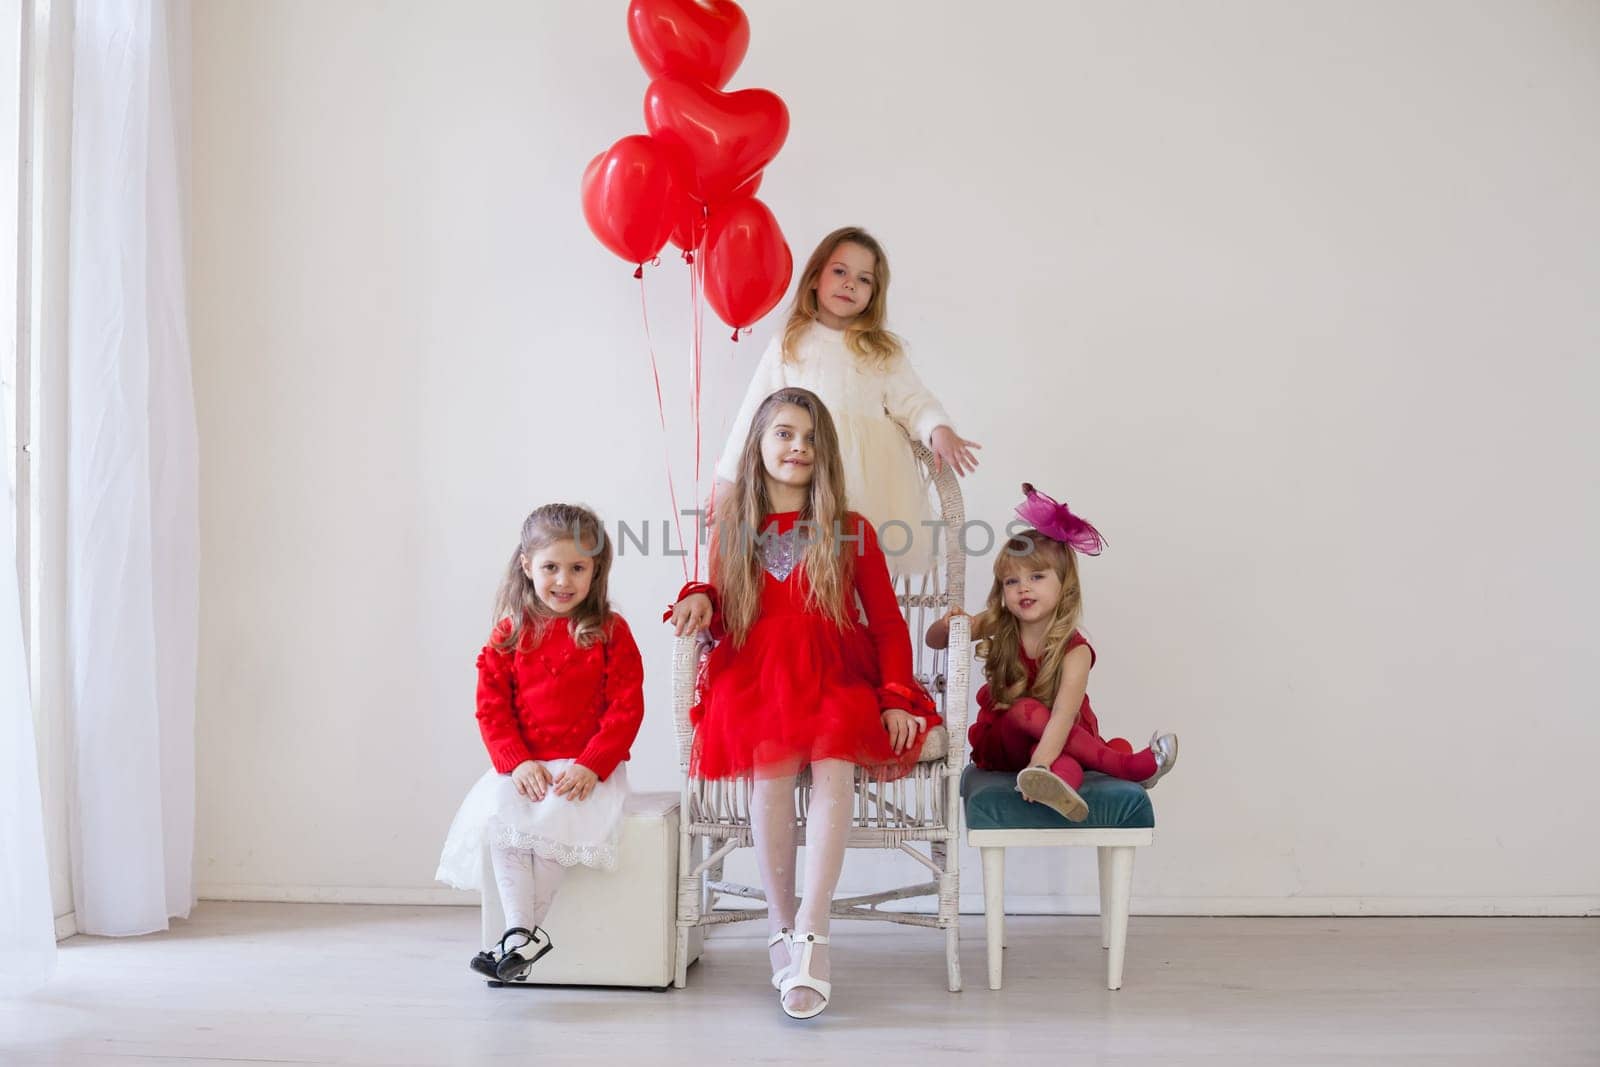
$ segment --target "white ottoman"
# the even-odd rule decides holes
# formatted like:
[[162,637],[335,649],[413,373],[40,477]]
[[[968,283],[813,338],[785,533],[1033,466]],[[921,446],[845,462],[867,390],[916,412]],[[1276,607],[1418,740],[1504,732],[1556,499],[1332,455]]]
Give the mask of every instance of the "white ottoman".
[[[679,794],[672,792],[635,793],[627,800],[618,852],[618,869],[609,872],[580,867],[570,870],[544,923],[555,947],[517,985],[569,984],[663,988],[672,985],[675,975]],[[486,847],[483,853],[482,935],[485,949],[495,947],[505,930],[505,921]],[[701,955],[700,930],[695,929],[689,943],[689,963]]]

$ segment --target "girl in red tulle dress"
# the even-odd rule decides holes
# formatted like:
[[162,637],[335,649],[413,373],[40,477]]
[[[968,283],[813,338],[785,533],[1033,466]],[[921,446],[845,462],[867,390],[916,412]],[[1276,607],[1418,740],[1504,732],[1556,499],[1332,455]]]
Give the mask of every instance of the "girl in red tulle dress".
[[[739,476],[718,507],[710,583],[687,584],[669,615],[680,635],[708,629],[718,642],[707,659],[692,719],[696,727],[691,772],[704,778],[752,777],[752,832],[769,908],[769,949],[784,1011],[797,1019],[822,1012],[831,992],[827,956],[829,911],[850,830],[855,768],[860,765],[885,778],[900,777],[915,763],[927,729],[940,721],[932,702],[913,678],[910,640],[875,532],[862,517],[846,509],[838,438],[826,407],[808,390],[785,387],[769,396],[757,410],[740,457]],[[812,781],[807,822],[808,859],[802,908],[795,901],[795,776],[809,765]]]

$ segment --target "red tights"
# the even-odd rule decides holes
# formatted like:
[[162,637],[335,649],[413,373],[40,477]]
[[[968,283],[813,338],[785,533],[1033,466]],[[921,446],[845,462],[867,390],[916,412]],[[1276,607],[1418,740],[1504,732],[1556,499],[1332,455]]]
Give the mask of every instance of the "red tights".
[[[1142,781],[1154,775],[1157,769],[1155,757],[1149,748],[1128,754],[1112,748],[1098,735],[1098,725],[1091,716],[1081,715],[1072,727],[1063,751],[1050,765],[1050,770],[1076,789],[1082,784],[1085,770],[1092,770],[1125,780]],[[1030,765],[1033,752],[1043,734],[1051,713],[1047,706],[1034,698],[1024,698],[1012,705],[994,727],[1008,765],[997,770],[1019,771]]]

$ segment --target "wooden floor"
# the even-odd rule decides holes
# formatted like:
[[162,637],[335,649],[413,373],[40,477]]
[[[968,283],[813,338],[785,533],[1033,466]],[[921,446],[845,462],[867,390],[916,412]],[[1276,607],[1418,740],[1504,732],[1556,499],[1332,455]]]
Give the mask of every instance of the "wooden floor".
[[477,914],[472,908],[206,903],[172,932],[131,941],[76,937],[62,945],[57,975],[43,991],[0,1003],[0,1062],[6,1065],[237,1062],[379,1064],[588,1063],[919,1063],[1292,1065],[1354,1063],[1540,1065],[1600,1065],[1600,919],[1131,919],[1124,989],[1105,990],[1097,918],[1014,917],[1004,991],[985,988],[981,916],[963,926],[965,993],[945,992],[941,937],[933,931],[855,923],[837,925],[835,1002],[824,1017],[808,1024],[784,1019],[766,982],[762,941],[750,924],[722,930],[682,991],[489,989],[464,966],[476,946]]

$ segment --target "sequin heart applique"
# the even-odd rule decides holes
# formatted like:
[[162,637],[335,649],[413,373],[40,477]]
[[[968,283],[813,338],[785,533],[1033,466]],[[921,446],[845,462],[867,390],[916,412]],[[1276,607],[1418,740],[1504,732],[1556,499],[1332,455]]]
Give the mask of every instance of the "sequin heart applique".
[[800,561],[799,528],[792,528],[784,534],[765,534],[759,539],[764,569],[780,582],[786,581]]

